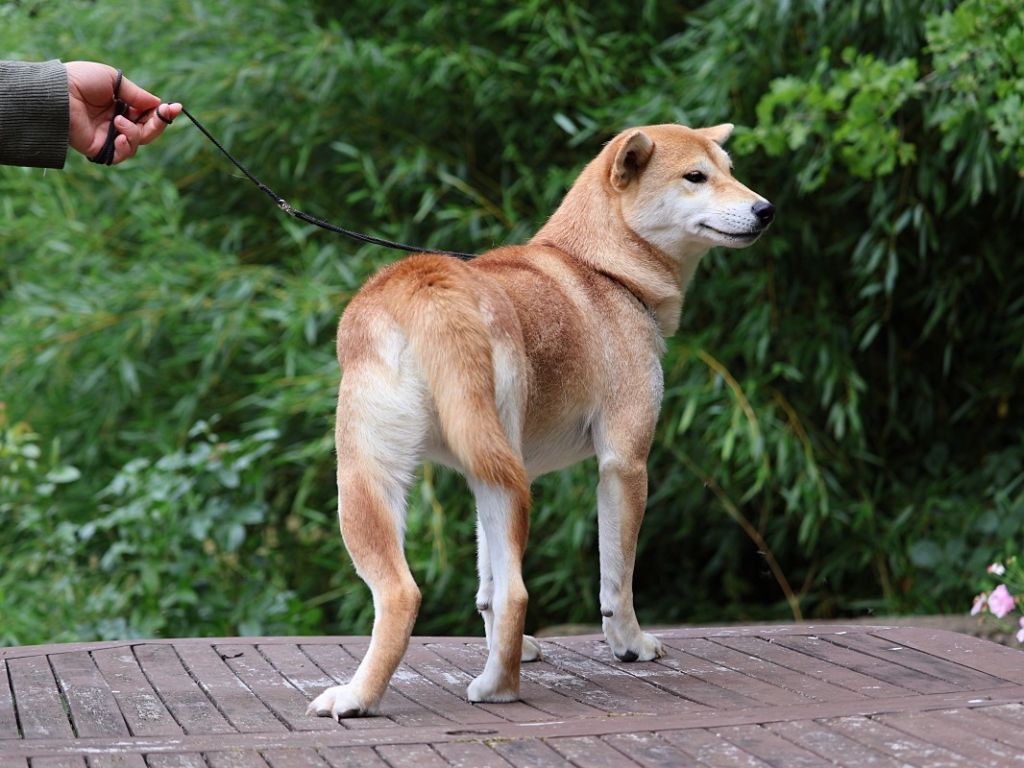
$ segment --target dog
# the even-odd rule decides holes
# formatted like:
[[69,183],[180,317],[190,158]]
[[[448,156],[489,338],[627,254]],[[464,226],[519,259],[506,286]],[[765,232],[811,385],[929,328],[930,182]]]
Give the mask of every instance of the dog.
[[489,652],[482,673],[468,685],[471,702],[507,702],[519,698],[520,663],[540,657],[540,645],[523,634],[527,597],[521,567],[529,527],[530,483],[534,478],[596,455],[599,469],[598,500],[601,616],[604,634],[614,656],[624,662],[653,660],[665,654],[660,640],[639,627],[633,606],[632,581],[638,533],[645,507],[648,483],[646,464],[662,398],[664,339],[676,332],[686,289],[702,256],[713,246],[740,248],[753,244],[774,219],[773,205],[732,177],[730,158],[722,147],[733,128],[731,124],[695,129],[679,125],[653,125],[620,132],[582,171],[556,211],[526,245],[500,247],[467,262],[436,254],[414,255],[386,267],[371,277],[343,311],[336,349],[342,373],[336,415],[337,476],[341,535],[358,573],[372,591],[375,617],[369,648],[349,684],[329,687],[309,705],[309,713],[340,719],[374,714],[407,647],[422,597],[403,555],[407,494],[417,466],[426,458],[462,472],[476,500],[479,585],[475,605],[482,615]]

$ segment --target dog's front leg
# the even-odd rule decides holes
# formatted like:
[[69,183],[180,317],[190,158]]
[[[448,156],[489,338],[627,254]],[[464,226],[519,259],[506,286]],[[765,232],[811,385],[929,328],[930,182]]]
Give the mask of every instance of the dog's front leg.
[[600,479],[598,489],[599,542],[601,579],[600,602],[604,634],[616,658],[626,662],[651,660],[665,655],[661,640],[641,630],[634,611],[632,586],[637,540],[646,502],[647,488],[646,456],[625,460],[609,455],[600,458]]

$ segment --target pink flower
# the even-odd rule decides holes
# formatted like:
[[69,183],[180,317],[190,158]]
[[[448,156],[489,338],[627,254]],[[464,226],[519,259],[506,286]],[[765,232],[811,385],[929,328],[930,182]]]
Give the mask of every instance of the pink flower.
[[993,563],[987,567],[987,573],[992,574],[999,576],[1004,575],[1006,570],[1005,566],[1000,563]]
[[1024,617],[1022,617],[1019,622],[1021,629],[1017,632],[1016,638],[1019,643],[1024,643]]
[[988,598],[988,606],[992,613],[998,618],[1002,618],[1012,611],[1016,604],[1016,599],[1008,590],[1005,584],[1001,584],[992,591]]
[[977,615],[987,608],[988,594],[983,592],[975,597],[970,613],[973,616]]

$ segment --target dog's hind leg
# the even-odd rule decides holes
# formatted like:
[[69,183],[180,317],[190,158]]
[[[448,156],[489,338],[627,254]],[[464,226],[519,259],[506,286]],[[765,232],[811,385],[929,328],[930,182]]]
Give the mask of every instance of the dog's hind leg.
[[420,593],[408,567],[403,548],[407,490],[420,459],[427,427],[423,385],[403,364],[404,375],[380,365],[376,370],[357,369],[345,373],[339,394],[336,436],[338,459],[339,519],[343,539],[357,571],[371,589],[375,614],[369,648],[349,684],[329,688],[310,704],[309,713],[337,718],[374,714],[408,645],[420,602]]
[[487,549],[481,560],[489,569],[492,579],[486,589],[482,578],[482,594],[478,592],[478,601],[483,600],[485,625],[489,624],[488,637],[489,652],[483,673],[470,683],[467,694],[470,701],[502,702],[518,700],[521,662],[524,644],[523,629],[528,598],[521,569],[529,522],[528,496],[471,479],[470,483],[477,500],[479,531],[478,544]]
[[[494,430],[489,438],[493,443],[502,443],[510,449],[504,461],[517,465],[521,472],[506,473],[501,480],[506,488],[517,489],[511,494],[495,493],[494,487],[481,480],[470,480],[477,502],[477,547],[479,586],[476,598],[477,608],[483,618],[488,647],[492,652],[495,647],[495,605],[496,583],[500,586],[509,580],[500,573],[496,577],[492,563],[492,552],[496,545],[505,551],[512,530],[522,530],[523,539],[515,566],[518,573],[511,578],[521,580],[520,563],[526,535],[524,526],[528,527],[528,509],[523,511],[520,506],[529,504],[528,489],[520,487],[521,483],[528,482],[521,458],[521,436],[527,393],[525,384],[526,373],[518,363],[519,358],[507,342],[494,344],[491,355],[494,383],[494,404],[502,433]],[[540,646],[532,636],[523,635],[519,660],[526,662],[539,660],[542,655]],[[500,565],[498,570],[507,569],[508,565]],[[498,540],[492,541],[488,538],[496,535]],[[498,557],[507,557],[502,551]]]
[[[488,648],[491,647],[493,631],[494,617],[493,603],[494,597],[494,577],[491,567],[489,552],[483,525],[480,520],[478,511],[477,536],[477,546],[479,585],[476,597],[476,606],[484,622],[485,632]],[[524,635],[520,661],[525,662],[537,661],[543,657],[541,647],[536,639],[528,635]]]

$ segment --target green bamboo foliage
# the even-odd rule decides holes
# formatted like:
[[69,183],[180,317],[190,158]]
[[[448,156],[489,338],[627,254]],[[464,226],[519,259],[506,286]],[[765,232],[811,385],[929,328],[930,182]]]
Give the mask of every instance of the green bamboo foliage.
[[[8,57],[108,60],[165,98],[182,101],[255,171],[296,206],[362,231],[434,247],[476,251],[529,238],[602,143],[626,125],[675,121],[698,125],[730,120],[739,126],[731,147],[737,176],[777,204],[778,222],[754,249],[709,253],[687,298],[682,327],[665,356],[666,397],[650,463],[651,491],[635,582],[641,618],[660,623],[961,610],[976,576],[995,554],[1019,552],[1024,531],[1024,272],[1017,267],[1024,188],[1024,11],[1012,0],[793,2],[618,3],[592,11],[586,3],[202,1],[104,3],[0,4],[0,46]],[[106,170],[73,156],[62,173],[0,168],[0,528],[0,643],[149,635],[368,631],[373,607],[337,536],[331,431],[338,378],[332,334],[346,301],[375,269],[400,255],[334,238],[282,216],[182,120],[129,164]],[[538,481],[526,569],[531,628],[569,621],[596,622],[597,560],[593,461]],[[418,632],[476,632],[473,508],[460,478],[428,465],[412,489],[407,552],[425,596]]]

